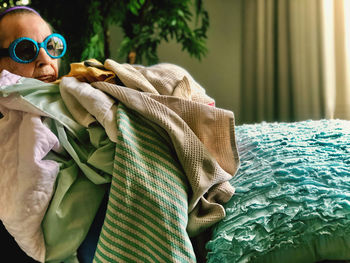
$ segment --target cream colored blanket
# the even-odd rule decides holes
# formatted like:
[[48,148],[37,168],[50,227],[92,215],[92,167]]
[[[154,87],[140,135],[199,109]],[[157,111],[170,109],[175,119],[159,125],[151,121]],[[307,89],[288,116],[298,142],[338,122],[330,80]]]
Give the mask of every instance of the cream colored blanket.
[[239,165],[239,159],[236,146],[234,128],[234,117],[233,112],[210,106],[215,101],[205,94],[205,90],[193,79],[187,71],[180,67],[172,64],[159,64],[149,67],[121,64],[109,59],[104,62],[105,68],[116,73],[126,87],[116,85],[105,82],[83,83],[72,77],[64,77],[60,84],[60,89],[64,102],[75,118],[80,124],[87,126],[96,119],[103,125],[110,139],[115,142],[117,133],[115,129],[116,104],[120,101],[129,108],[136,111],[149,120],[160,126],[167,132],[171,139],[181,164],[188,178],[192,191],[189,202],[189,221],[187,229],[190,236],[195,236],[223,218],[225,214],[223,204],[229,200],[234,193],[234,189],[228,182],[235,174]]

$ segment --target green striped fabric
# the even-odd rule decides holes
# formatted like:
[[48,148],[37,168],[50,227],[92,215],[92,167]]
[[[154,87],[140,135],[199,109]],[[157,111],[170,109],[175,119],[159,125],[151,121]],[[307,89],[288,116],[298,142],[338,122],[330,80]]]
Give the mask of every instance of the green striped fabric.
[[188,218],[188,196],[189,184],[166,132],[158,126],[147,120],[137,113],[127,108],[120,103],[117,116],[118,136],[114,164],[113,177],[111,185],[107,210],[105,220],[100,235],[97,248],[95,253],[94,262],[196,262],[195,256],[191,242],[186,230]]

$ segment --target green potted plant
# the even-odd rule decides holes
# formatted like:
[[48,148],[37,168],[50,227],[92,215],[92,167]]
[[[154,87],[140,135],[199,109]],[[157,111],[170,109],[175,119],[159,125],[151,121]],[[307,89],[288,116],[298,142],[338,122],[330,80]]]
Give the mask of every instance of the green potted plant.
[[158,62],[157,49],[162,41],[174,40],[181,44],[183,50],[193,57],[200,60],[206,53],[206,35],[209,24],[209,16],[203,5],[203,0],[128,0],[124,1],[108,0],[68,0],[54,1],[36,0],[18,1],[0,0],[0,6],[12,6],[16,4],[27,4],[39,11],[41,15],[47,19],[54,29],[66,37],[69,47],[67,54],[62,62],[67,68],[71,62],[80,61],[90,58],[94,58],[100,61],[110,57],[110,36],[109,29],[112,23],[122,28],[123,39],[120,45],[118,57],[126,57],[123,62],[145,64],[154,64]]

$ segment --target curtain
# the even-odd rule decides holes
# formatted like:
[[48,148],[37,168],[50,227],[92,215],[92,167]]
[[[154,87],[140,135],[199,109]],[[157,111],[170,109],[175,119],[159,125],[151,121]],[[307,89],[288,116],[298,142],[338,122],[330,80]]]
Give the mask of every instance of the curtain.
[[296,121],[310,119],[335,118],[350,119],[350,64],[350,0],[243,0],[242,5],[242,73],[240,122],[250,123],[264,121]]

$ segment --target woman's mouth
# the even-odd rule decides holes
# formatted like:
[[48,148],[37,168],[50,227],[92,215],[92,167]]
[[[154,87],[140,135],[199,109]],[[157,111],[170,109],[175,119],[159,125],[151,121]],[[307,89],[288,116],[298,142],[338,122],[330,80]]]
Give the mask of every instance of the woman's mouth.
[[56,78],[52,75],[43,75],[35,78],[44,82],[52,82],[56,80]]

